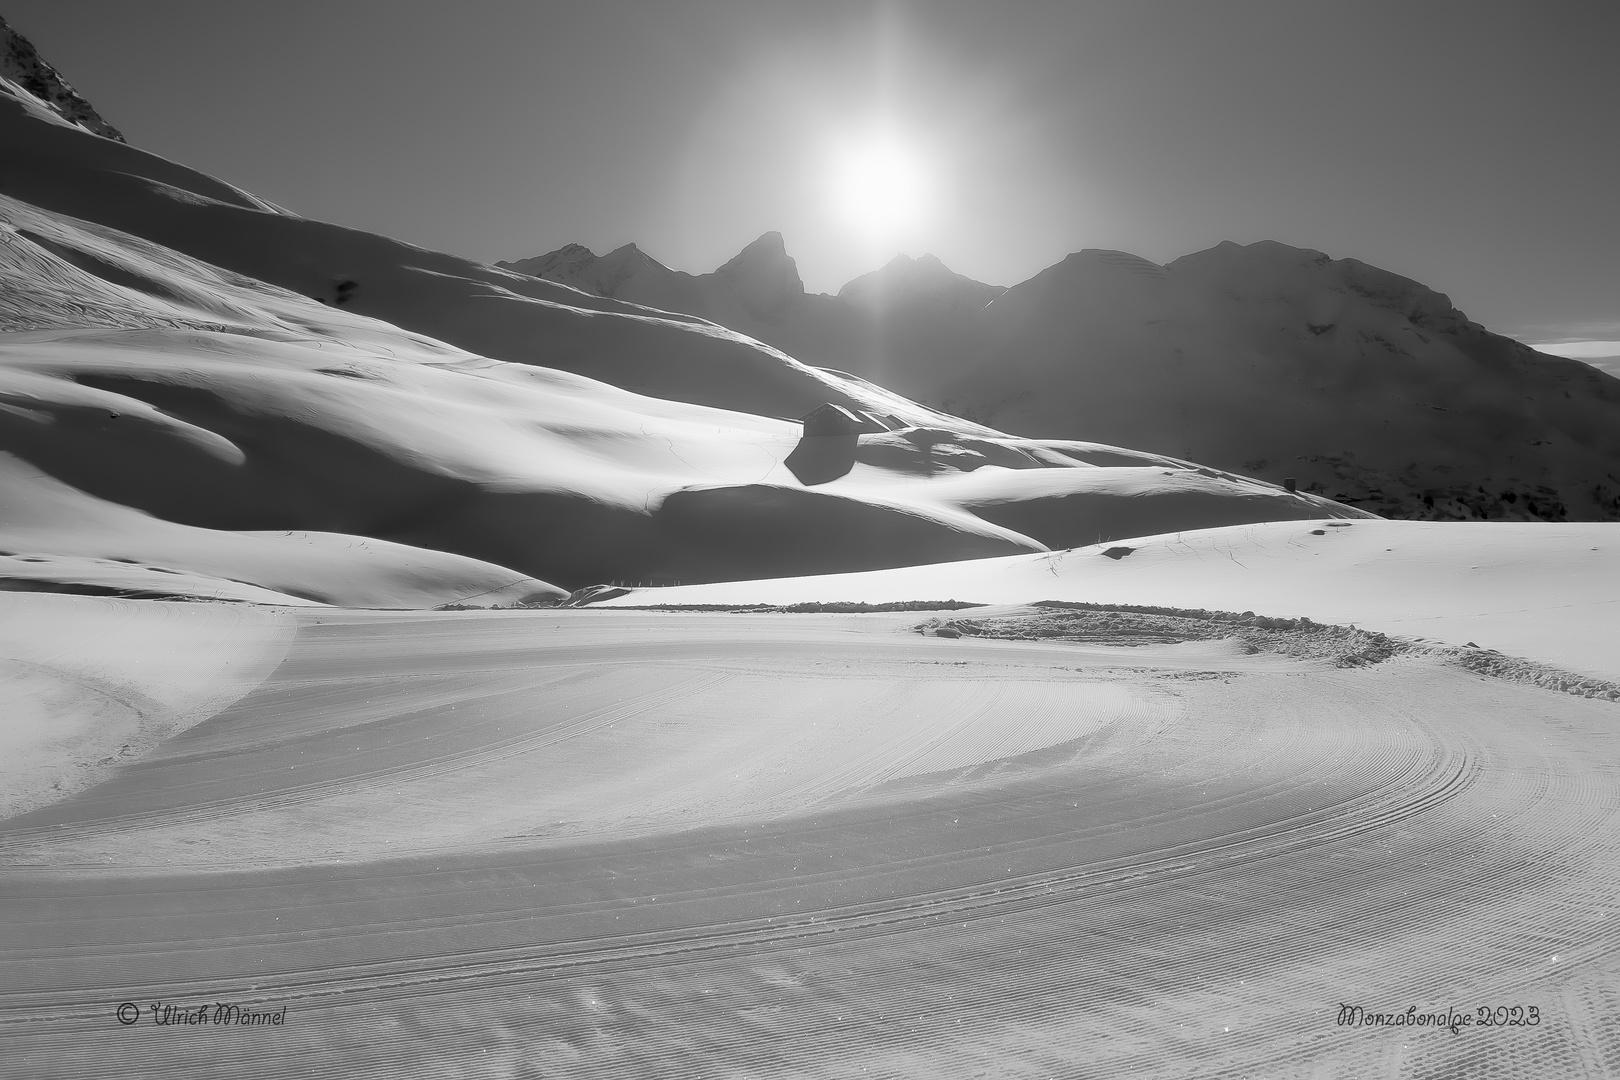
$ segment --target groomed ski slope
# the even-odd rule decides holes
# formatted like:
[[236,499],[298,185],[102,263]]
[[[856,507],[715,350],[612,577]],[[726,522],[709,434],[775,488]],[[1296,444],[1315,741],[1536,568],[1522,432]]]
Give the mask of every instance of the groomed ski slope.
[[[1609,1019],[1620,1005],[1620,810],[1616,704],[1483,677],[1431,656],[1346,668],[1207,642],[1127,647],[930,637],[908,629],[927,614],[810,615],[578,611],[426,613],[280,609],[230,626],[243,607],[67,597],[0,597],[4,627],[32,627],[23,680],[0,683],[8,712],[46,692],[102,705],[143,693],[179,716],[171,734],[124,761],[81,792],[0,824],[0,1073],[19,1076],[659,1076],[1340,1077],[1613,1075],[1620,1053]],[[1339,1027],[1342,1004],[1385,1015],[1503,1012],[1526,1027]],[[222,1005],[284,1017],[277,1027],[159,1026],[154,1008]],[[186,632],[217,642],[182,670],[146,672],[138,631],[169,625],[150,647],[169,657]],[[104,664],[77,634],[87,621],[114,629]],[[192,703],[215,681],[214,715],[198,722]],[[78,772],[71,744],[35,754]]]

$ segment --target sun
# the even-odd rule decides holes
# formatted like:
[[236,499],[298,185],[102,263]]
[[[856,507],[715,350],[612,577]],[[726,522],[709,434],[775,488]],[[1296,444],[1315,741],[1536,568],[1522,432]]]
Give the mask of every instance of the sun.
[[829,153],[828,185],[831,207],[840,223],[873,241],[897,238],[917,228],[932,214],[936,197],[934,172],[924,152],[894,131],[876,130],[835,142]]

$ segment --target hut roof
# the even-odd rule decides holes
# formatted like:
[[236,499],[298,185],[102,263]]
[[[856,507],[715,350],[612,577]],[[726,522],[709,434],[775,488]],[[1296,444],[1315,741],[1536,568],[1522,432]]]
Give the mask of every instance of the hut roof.
[[802,417],[805,436],[855,434],[867,428],[872,421],[862,413],[831,403],[823,403]]

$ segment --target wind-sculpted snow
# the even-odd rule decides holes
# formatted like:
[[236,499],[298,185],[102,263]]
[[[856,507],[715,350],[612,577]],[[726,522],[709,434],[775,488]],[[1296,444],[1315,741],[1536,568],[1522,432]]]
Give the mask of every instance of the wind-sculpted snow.
[[[212,717],[158,743],[77,795],[0,823],[0,1021],[11,1071],[59,1077],[212,1075],[893,1076],[998,1075],[1130,1077],[1273,1075],[1603,1075],[1620,1056],[1609,1016],[1619,1004],[1620,926],[1602,916],[1620,895],[1614,704],[1494,681],[1414,655],[1345,669],[1209,641],[1168,644],[954,640],[905,632],[916,616],[578,612],[365,614],[307,610],[289,641],[245,625],[236,648],[262,669],[222,689]],[[207,609],[145,603],[130,614],[168,617],[230,641]],[[1445,1028],[1429,1018],[1516,1009],[1535,1026]],[[72,633],[71,607],[113,602],[51,597],[45,636]],[[67,694],[87,668],[54,666],[45,640],[38,674]],[[189,687],[232,654],[226,647],[192,665]],[[240,1014],[282,1017],[272,1030],[242,1030]],[[42,686],[2,683],[10,708]],[[71,747],[38,750],[71,771]],[[102,669],[103,688],[138,673]]]

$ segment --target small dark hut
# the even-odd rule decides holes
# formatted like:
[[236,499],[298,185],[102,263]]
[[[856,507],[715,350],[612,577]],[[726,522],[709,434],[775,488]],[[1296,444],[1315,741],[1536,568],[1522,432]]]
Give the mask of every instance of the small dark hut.
[[802,417],[803,437],[784,462],[799,481],[807,485],[825,483],[847,474],[853,466],[858,438],[862,432],[883,430],[882,425],[862,412],[825,402]]

